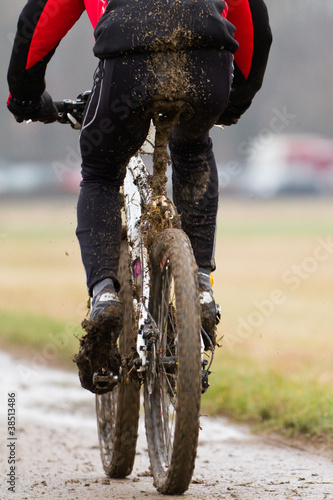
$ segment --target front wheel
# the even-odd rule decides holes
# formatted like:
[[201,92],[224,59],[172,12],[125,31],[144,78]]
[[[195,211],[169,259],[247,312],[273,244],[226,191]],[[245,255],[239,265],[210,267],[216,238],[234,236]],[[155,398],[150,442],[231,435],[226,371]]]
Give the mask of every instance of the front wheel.
[[148,366],[145,379],[144,394],[145,421],[149,453],[154,483],[159,492],[169,494],[182,494],[188,487],[193,473],[198,439],[201,392],[201,371],[200,308],[197,284],[197,269],[189,240],[183,232],[177,229],[168,229],[159,234],[151,260],[151,278],[150,313],[156,325],[148,356]]

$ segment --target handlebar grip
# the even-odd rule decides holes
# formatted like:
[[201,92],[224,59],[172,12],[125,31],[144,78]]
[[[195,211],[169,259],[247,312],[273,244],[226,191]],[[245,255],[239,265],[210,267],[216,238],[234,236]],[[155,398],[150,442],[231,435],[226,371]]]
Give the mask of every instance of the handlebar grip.
[[59,112],[64,112],[65,110],[65,106],[63,101],[53,101],[53,102],[55,106]]
[[76,100],[65,99],[61,101],[54,101],[54,104],[58,111],[58,116],[57,121],[61,123],[69,123],[74,128],[79,128],[83,118],[83,114],[90,94],[90,90],[79,95]]
[[58,101],[54,101],[54,105],[55,105],[59,112],[73,112],[74,109],[78,109],[79,108],[81,103],[79,101],[75,101],[68,99],[64,99],[66,100]]
[[54,101],[54,105],[55,105],[58,111],[58,115],[57,120],[60,123],[66,124],[70,124],[73,128],[78,129],[80,128],[85,107],[86,103],[80,100],[73,101],[68,99],[69,100],[58,101]]

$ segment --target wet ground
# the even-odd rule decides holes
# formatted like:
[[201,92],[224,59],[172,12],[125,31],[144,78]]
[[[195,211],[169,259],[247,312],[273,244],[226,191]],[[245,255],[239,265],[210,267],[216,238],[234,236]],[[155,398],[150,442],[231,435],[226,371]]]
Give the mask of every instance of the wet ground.
[[[124,499],[153,500],[168,498],[156,492],[149,471],[144,426],[140,424],[136,461],[133,472],[129,478],[122,480],[111,480],[104,475],[100,460],[94,410],[94,396],[80,388],[76,374],[50,369],[46,369],[12,357],[5,353],[0,353],[1,414],[0,419],[0,457],[1,461],[0,500],[14,499],[25,500],[45,499],[88,500]],[[192,483],[186,495],[170,497],[174,499],[237,499],[241,500],[264,499],[333,499],[333,451],[331,456],[286,445],[282,441],[255,436],[244,427],[232,425],[225,419],[202,417],[197,461]],[[9,436],[7,428],[8,394],[15,392],[15,411],[16,427],[14,436]],[[14,472],[14,491],[8,490],[7,475]],[[8,463],[11,451],[15,462],[14,466]]]

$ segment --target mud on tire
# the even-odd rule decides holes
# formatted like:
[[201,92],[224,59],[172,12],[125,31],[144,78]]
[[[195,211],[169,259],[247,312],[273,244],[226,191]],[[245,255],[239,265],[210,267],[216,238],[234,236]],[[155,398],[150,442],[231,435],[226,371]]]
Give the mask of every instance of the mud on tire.
[[198,439],[200,402],[201,398],[200,306],[197,288],[197,269],[189,240],[183,232],[177,229],[168,229],[159,234],[151,260],[151,278],[150,311],[158,327],[158,333],[148,354],[149,363],[144,386],[145,421],[150,461],[155,485],[159,492],[169,494],[180,494],[188,488],[193,473]]
[[[125,376],[123,381],[114,387],[111,392],[96,396],[96,407],[97,423],[101,457],[104,470],[108,477],[121,478],[130,474],[134,464],[138,427],[140,403],[140,385],[138,380],[133,380]],[[121,286],[120,296],[124,307],[124,316],[123,327],[119,336],[119,352],[121,356],[131,355],[136,342],[133,313],[132,295],[128,264],[128,254],[126,241],[122,242],[118,276]]]

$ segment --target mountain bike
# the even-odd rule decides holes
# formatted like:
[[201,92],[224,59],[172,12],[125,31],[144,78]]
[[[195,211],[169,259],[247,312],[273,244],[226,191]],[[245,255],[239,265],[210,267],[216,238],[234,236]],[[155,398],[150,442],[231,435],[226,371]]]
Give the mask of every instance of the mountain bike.
[[[130,475],[134,464],[140,407],[140,388],[143,384],[145,424],[151,469],[157,491],[167,494],[181,494],[188,488],[194,469],[198,440],[201,394],[209,387],[208,376],[214,353],[212,344],[209,358],[204,352],[203,334],[211,342],[208,335],[202,329],[196,264],[189,239],[181,229],[179,216],[166,191],[167,145],[170,129],[180,120],[186,120],[193,112],[189,103],[181,101],[157,101],[149,111],[153,126],[145,142],[153,151],[153,174],[149,173],[139,152],[129,162],[123,188],[123,236],[119,269],[120,293],[124,308],[124,322],[118,340],[118,347],[121,358],[121,367],[118,374],[95,374],[94,382],[102,388],[110,388],[110,392],[96,396],[96,410],[101,457],[105,473],[114,479]],[[85,92],[74,101],[66,100],[54,103],[59,110],[58,121],[79,129],[84,108],[89,94]]]

